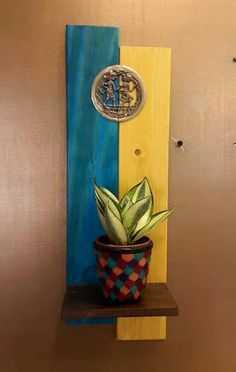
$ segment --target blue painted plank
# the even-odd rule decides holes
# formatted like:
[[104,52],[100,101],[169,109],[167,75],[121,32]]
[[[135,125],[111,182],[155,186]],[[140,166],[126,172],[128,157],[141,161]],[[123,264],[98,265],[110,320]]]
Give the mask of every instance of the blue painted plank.
[[[90,98],[91,88],[94,78],[104,68],[118,63],[118,50],[119,44],[118,29],[112,27],[66,26],[66,55],[67,77],[67,285],[93,283],[97,281],[96,263],[93,248],[93,240],[103,232],[97,213],[95,204],[92,181],[93,175],[98,183],[118,194],[118,125],[102,117],[95,109]],[[113,322],[115,319],[98,319],[96,323]],[[88,319],[81,323],[92,323]]]

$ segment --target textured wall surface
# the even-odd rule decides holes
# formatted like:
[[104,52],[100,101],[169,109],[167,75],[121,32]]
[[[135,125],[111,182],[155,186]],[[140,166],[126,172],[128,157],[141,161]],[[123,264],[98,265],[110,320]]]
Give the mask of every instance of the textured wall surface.
[[[1,127],[0,146],[0,294],[0,372],[90,372],[94,371],[119,372],[141,371],[156,372],[234,372],[236,368],[235,340],[236,328],[235,220],[236,214],[236,150],[232,143],[236,140],[236,64],[231,61],[236,52],[236,4],[234,0],[134,0],[121,1],[117,0],[49,0],[20,1],[2,0],[0,4],[0,123]],[[122,45],[172,47],[171,133],[172,137],[184,139],[185,152],[170,145],[170,176],[169,195],[170,205],[178,204],[178,209],[169,222],[168,273],[169,284],[180,306],[180,318],[168,319],[167,340],[163,342],[117,342],[113,325],[69,327],[60,321],[60,308],[64,292],[65,274],[65,200],[65,132],[65,23],[119,26],[121,30],[120,40]]]

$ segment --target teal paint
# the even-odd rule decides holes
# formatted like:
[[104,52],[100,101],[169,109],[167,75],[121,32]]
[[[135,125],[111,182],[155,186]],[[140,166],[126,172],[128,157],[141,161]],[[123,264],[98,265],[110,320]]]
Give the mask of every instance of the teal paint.
[[[93,240],[103,232],[96,210],[92,181],[92,177],[95,177],[97,182],[110,190],[117,195],[118,191],[118,125],[102,117],[95,109],[90,98],[93,80],[100,71],[108,66],[118,64],[119,59],[118,55],[119,45],[118,29],[113,27],[67,26],[66,31],[67,105],[67,285],[84,284],[97,282],[97,276]],[[75,321],[79,323],[112,323],[115,319],[107,319]]]

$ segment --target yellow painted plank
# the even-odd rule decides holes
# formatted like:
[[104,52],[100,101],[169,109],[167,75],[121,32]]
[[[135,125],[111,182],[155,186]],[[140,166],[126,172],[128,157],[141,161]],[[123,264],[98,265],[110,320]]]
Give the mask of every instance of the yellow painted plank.
[[[137,71],[145,85],[147,98],[145,106],[139,115],[129,121],[120,124],[119,141],[119,195],[121,196],[132,186],[139,181],[145,176],[147,176],[153,191],[155,202],[154,210],[157,211],[167,208],[168,194],[168,157],[169,135],[169,113],[170,91],[170,49],[166,48],[126,47],[120,47],[120,63],[128,66]],[[165,339],[166,333],[166,317],[148,317],[146,318],[119,318],[117,321],[117,339],[122,340],[153,339]],[[166,282],[167,268],[167,223],[166,221],[149,235],[154,243],[148,282]],[[140,155],[135,154],[136,148],[141,151]]]
[[120,318],[118,319],[116,336],[118,340],[163,340],[166,338],[166,317],[136,317],[132,318]]

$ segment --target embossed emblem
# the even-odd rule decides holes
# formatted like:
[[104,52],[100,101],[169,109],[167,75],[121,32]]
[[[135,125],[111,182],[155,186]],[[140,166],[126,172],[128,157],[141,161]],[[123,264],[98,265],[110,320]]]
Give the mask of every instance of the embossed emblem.
[[94,105],[98,112],[109,120],[116,121],[126,121],[137,115],[143,107],[145,103],[145,90],[142,81],[136,72],[132,69],[123,65],[113,65],[101,71],[96,77],[92,86],[91,97]]

